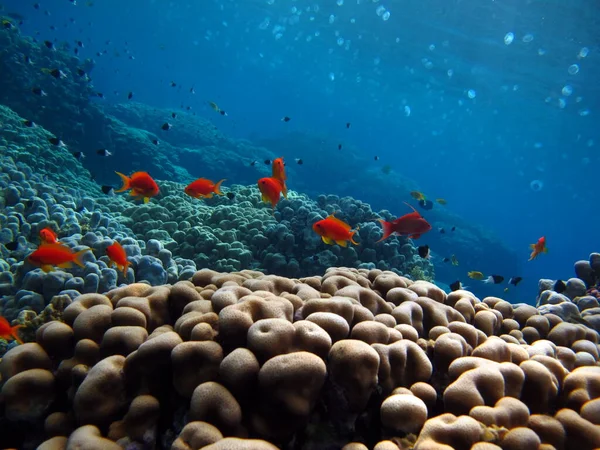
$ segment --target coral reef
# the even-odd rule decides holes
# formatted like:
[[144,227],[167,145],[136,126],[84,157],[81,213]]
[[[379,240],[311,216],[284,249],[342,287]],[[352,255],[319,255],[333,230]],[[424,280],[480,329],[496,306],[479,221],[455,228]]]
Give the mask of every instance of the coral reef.
[[[392,238],[383,243],[375,244],[382,232],[375,222],[365,223],[375,215],[368,205],[350,198],[323,195],[315,201],[291,192],[288,200],[283,200],[275,214],[261,203],[256,187],[234,186],[228,190],[235,195],[233,199],[224,196],[203,201],[184,195],[182,184],[160,181],[161,193],[157,200],[144,205],[128,201],[125,195],[104,195],[95,183],[85,176],[86,171],[68,149],[48,143],[49,133],[41,126],[27,127],[19,116],[7,108],[0,107],[3,125],[0,131],[0,143],[6,150],[0,157],[0,206],[4,212],[0,216],[0,272],[1,314],[12,320],[23,311],[41,312],[55,295],[68,295],[72,298],[80,294],[105,292],[123,283],[145,281],[154,286],[190,278],[198,267],[226,271],[253,269],[294,277],[319,274],[329,267],[339,265],[390,270],[400,274],[416,274],[421,278],[433,279],[433,264],[417,256],[415,247],[403,238]],[[56,230],[62,242],[75,249],[90,248],[94,251],[85,257],[85,267],[45,273],[23,260],[39,243],[39,231],[46,227]],[[328,247],[310,229],[310,224],[335,211],[348,218],[353,225],[361,224],[361,245],[352,248]],[[126,277],[109,266],[104,250],[116,239],[123,245],[132,264]],[[9,243],[17,247],[9,251]]]
[[246,270],[229,274],[203,269],[186,281],[153,287],[136,283],[110,290],[105,294],[85,294],[69,300],[60,321],[50,321],[37,330],[35,341],[9,350],[0,363],[2,382],[0,431],[5,446],[24,448],[157,448],[188,449],[282,448],[469,449],[480,448],[591,449],[600,446],[598,404],[598,332],[526,304],[513,305],[497,297],[478,298],[466,290],[447,293],[428,281],[414,281],[387,270],[330,268],[323,276],[293,279]]

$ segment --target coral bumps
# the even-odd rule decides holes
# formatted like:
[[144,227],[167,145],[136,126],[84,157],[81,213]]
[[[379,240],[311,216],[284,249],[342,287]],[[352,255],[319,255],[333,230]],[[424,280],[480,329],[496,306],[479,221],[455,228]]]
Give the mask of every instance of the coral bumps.
[[37,330],[36,341],[11,349],[0,362],[1,399],[6,421],[0,423],[4,444],[15,447],[49,449],[72,448],[273,449],[278,448],[411,449],[591,449],[600,446],[598,334],[583,325],[569,323],[554,314],[541,315],[536,308],[489,297],[481,300],[465,290],[447,294],[427,281],[413,281],[394,273],[379,270],[332,268],[322,277],[290,279],[247,270],[228,274],[201,269],[188,280],[169,285],[130,284],[102,294],[85,294],[74,299],[65,309],[62,322],[52,321]]

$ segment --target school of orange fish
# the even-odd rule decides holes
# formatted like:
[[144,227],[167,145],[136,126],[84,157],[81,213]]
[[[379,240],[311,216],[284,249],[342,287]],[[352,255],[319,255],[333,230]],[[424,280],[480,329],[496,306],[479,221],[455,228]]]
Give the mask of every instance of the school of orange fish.
[[[40,231],[40,246],[26,258],[31,264],[39,267],[46,273],[56,268],[70,268],[74,264],[84,268],[83,255],[92,250],[88,248],[76,252],[58,240],[56,232],[49,228],[45,228]],[[378,243],[393,235],[406,236],[412,239],[416,239],[433,228],[410,204],[406,203],[413,211],[390,222],[380,219],[384,234]],[[315,222],[312,227],[315,233],[320,236],[324,243],[330,245],[336,244],[345,247],[350,243],[360,245],[353,239],[358,230],[352,230],[350,225],[331,214],[326,218]],[[287,178],[284,161],[281,157],[272,161],[272,176],[259,179],[257,184],[264,202],[270,203],[274,211],[281,197],[287,198]],[[114,192],[130,191],[131,196],[146,203],[153,197],[159,194],[159,187],[155,180],[146,172],[138,171],[129,176],[116,172],[124,185]],[[185,187],[184,192],[194,198],[211,198],[214,194],[223,195],[220,189],[223,179],[215,183],[207,178],[199,178]],[[111,266],[114,266],[126,276],[130,263],[123,247],[115,240],[106,250]],[[21,343],[17,332],[21,325],[11,326],[5,318],[0,316],[0,337],[9,340],[14,339]],[[541,237],[536,243],[531,245],[532,252],[529,261],[535,259],[539,254],[547,252],[545,237]],[[411,196],[422,202],[427,201],[420,192],[411,192]],[[439,204],[446,204],[444,199],[436,199]],[[427,254],[421,257],[429,258],[429,252],[427,247]]]

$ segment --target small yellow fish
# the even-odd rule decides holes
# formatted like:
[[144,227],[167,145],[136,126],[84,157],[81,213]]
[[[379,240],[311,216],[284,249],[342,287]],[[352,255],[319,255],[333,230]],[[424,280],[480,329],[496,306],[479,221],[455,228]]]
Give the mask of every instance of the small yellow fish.
[[413,198],[419,201],[424,200],[426,199],[425,195],[422,193],[418,191],[411,191],[410,194]]
[[468,274],[469,278],[477,280],[481,280],[485,277],[483,273],[479,271],[469,271]]
[[459,264],[459,262],[455,255],[452,255],[451,258],[451,262],[453,266],[458,266]]
[[446,205],[447,203],[448,202],[444,199],[442,198],[438,198],[435,200],[438,204],[442,205]]
[[224,116],[227,116],[227,113],[223,110],[215,103],[211,101],[209,102],[208,102],[210,107],[215,111]]

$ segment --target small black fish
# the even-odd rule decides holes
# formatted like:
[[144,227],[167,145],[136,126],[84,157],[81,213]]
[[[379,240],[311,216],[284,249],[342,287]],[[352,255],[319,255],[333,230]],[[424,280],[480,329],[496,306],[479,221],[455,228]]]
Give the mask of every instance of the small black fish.
[[224,116],[227,116],[227,114],[224,110],[220,110],[219,113]]
[[74,48],[74,50],[73,50],[75,55],[78,55],[79,54],[79,50],[78,48]]
[[505,278],[503,276],[499,275],[490,275],[485,281],[486,283],[493,284],[499,284],[503,282]]
[[170,85],[172,86],[170,87],[175,87],[178,85],[173,81],[171,81]]
[[63,141],[58,138],[54,137],[50,138],[48,138],[48,141],[53,145],[61,147],[66,147],[66,146]]
[[24,120],[23,123],[26,126],[32,128],[36,127],[36,125],[33,121],[29,120]]
[[443,257],[443,262],[446,263],[450,262],[450,258],[445,257],[444,259]]
[[172,125],[170,123],[166,122],[161,126],[161,129],[165,131],[169,131],[172,127]]
[[83,42],[79,40],[80,41],[76,41],[77,45],[82,48],[84,47],[84,46]]
[[133,92],[129,92],[127,97],[129,101],[130,100],[133,98]]
[[509,284],[516,286],[522,281],[522,277],[513,277],[509,279]]
[[2,27],[6,29],[11,29],[15,27],[13,23],[7,20],[3,20],[2,23]]
[[421,258],[429,258],[430,253],[430,249],[428,245],[418,246],[418,253]]
[[4,246],[10,251],[16,251],[19,245],[18,241],[15,241],[4,244]]
[[85,158],[85,154],[82,152],[74,152],[72,153],[75,158],[76,159],[80,161],[81,161]]
[[265,165],[269,165],[271,164],[271,160],[269,159],[265,159],[264,162]]
[[195,93],[195,88],[193,87],[191,87],[189,91],[191,94],[195,94],[196,92]]
[[423,200],[419,200],[418,204],[424,209],[427,210],[431,210],[433,207],[433,203],[431,200],[421,199]]
[[172,118],[176,118],[177,116],[178,115],[174,112],[171,113]]
[[346,123],[346,128],[349,129],[351,125],[351,123],[349,122]]
[[374,160],[377,161],[380,159],[379,156],[374,156]]
[[554,282],[553,290],[558,293],[561,293],[565,291],[567,286],[565,282],[561,280],[556,280],[555,284]]
[[44,97],[47,96],[47,93],[40,88],[39,87],[36,87],[32,88],[32,93],[34,93],[36,95]]
[[257,161],[256,160],[252,160],[254,161],[250,162],[250,166],[252,167],[256,165]]
[[152,139],[152,143],[155,145],[159,145],[159,140],[155,139]]
[[227,192],[226,196],[231,200],[235,198],[235,193],[231,192]]
[[338,150],[341,150],[342,148],[342,144],[338,144]]
[[38,3],[36,3],[33,5],[34,9],[38,9],[40,8],[40,4]]
[[44,44],[48,49],[55,50],[54,45],[51,41],[46,40],[45,39]]
[[96,152],[96,154],[100,156],[107,157],[112,155],[112,153],[106,149],[98,149]]
[[81,77],[85,76],[86,74],[85,70],[84,70],[80,68],[78,68],[77,71],[78,76]]
[[27,64],[31,65],[33,64],[33,60],[28,55],[24,55],[24,62]]
[[463,289],[462,283],[458,280],[450,284],[450,288],[453,292],[459,290]]
[[456,226],[453,226],[451,229],[452,233],[453,232],[456,230]]
[[102,192],[107,195],[114,191],[114,187],[113,186],[103,185],[101,188]]
[[443,227],[439,227],[441,228],[438,228],[439,233],[441,234],[445,234],[446,232],[444,228]]
[[290,117],[286,116],[284,116],[281,120],[284,122],[288,122],[292,119]]
[[60,70],[55,68],[56,69],[49,70],[47,73],[57,79],[62,79],[67,77],[65,73]]
[[303,160],[299,158],[296,158],[295,160],[298,165],[302,165],[303,164]]

